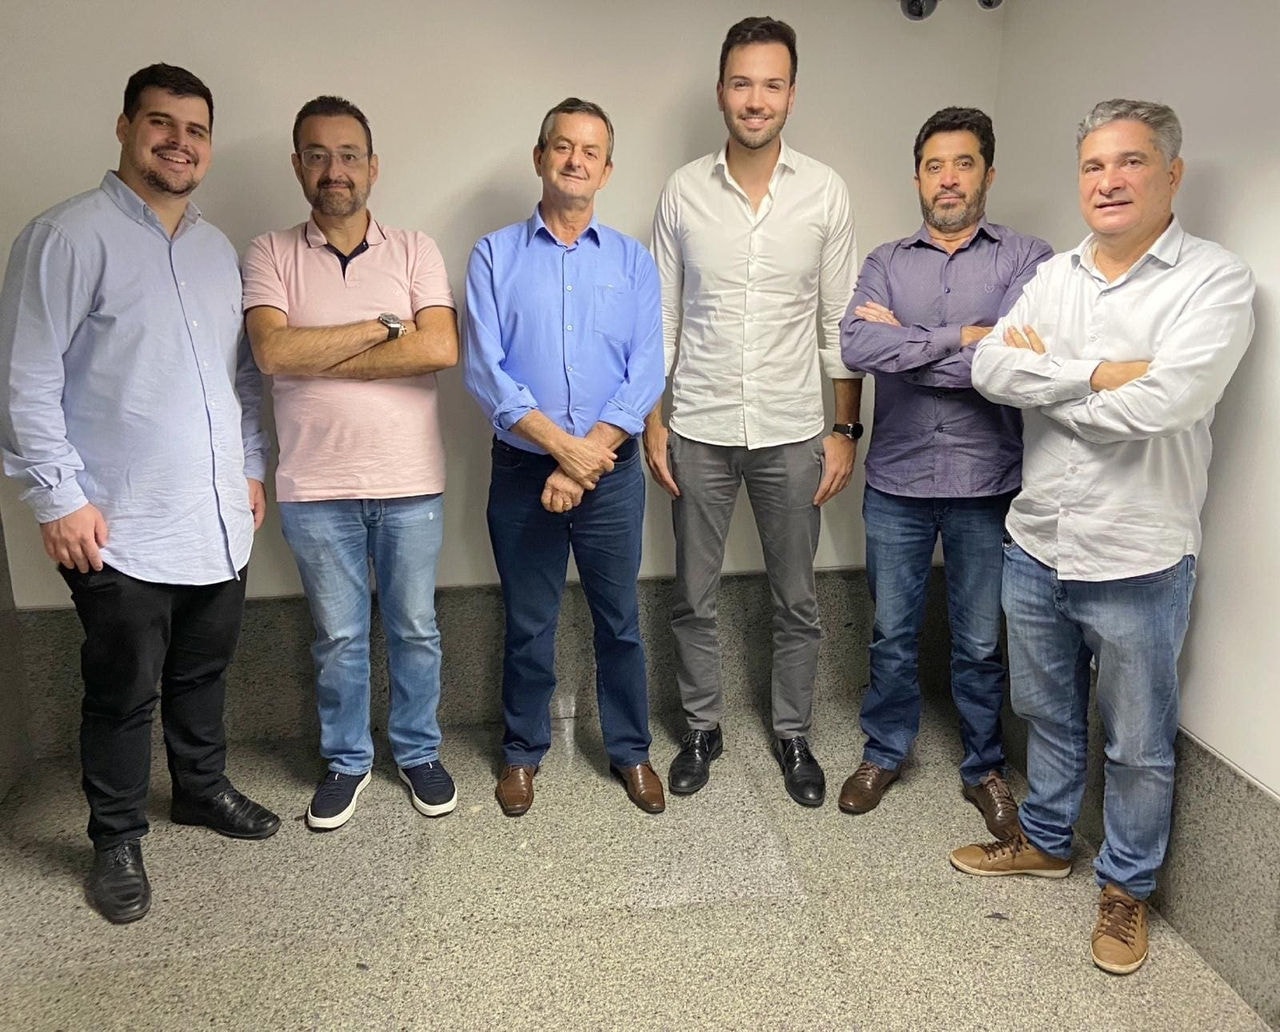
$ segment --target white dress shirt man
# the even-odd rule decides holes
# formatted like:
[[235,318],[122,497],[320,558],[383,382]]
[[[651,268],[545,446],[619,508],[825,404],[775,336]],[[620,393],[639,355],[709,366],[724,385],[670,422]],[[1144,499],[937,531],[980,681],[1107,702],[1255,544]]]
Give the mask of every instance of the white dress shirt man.
[[[677,567],[672,627],[676,642],[677,680],[689,729],[669,773],[672,792],[695,793],[708,779],[710,762],[722,752],[720,660],[716,622],[716,598],[728,529],[740,484],[745,482],[761,540],[774,603],[772,684],[774,747],[791,798],[815,807],[824,801],[825,779],[807,744],[821,631],[812,565],[820,530],[820,507],[848,484],[854,461],[861,382],[841,361],[839,324],[857,272],[848,187],[830,168],[790,149],[779,136],[795,99],[796,36],[788,25],[770,18],[747,18],[730,29],[722,47],[717,99],[730,135],[724,149],[677,169],[664,188],[655,215],[653,249],[662,280],[666,363],[673,376],[670,434],[658,405],[646,420],[645,455],[656,482],[672,495]],[[828,433],[822,398],[822,373],[835,383],[836,428]]]

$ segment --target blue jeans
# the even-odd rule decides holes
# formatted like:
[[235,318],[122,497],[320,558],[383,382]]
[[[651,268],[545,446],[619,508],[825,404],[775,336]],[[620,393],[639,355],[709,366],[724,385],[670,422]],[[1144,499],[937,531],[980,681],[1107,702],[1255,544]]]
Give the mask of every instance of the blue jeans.
[[1036,847],[1053,856],[1068,859],[1085,788],[1091,659],[1097,662],[1096,695],[1105,737],[1104,842],[1094,865],[1098,885],[1113,884],[1142,900],[1155,888],[1155,873],[1163,861],[1169,836],[1179,698],[1177,663],[1186,631],[1195,579],[1195,558],[1189,555],[1168,569],[1135,577],[1100,582],[1064,581],[1014,543],[1006,543],[1003,596],[1007,618],[1013,708],[1028,723],[1028,796],[1019,813],[1024,833]]
[[297,563],[317,633],[313,648],[322,753],[334,773],[362,774],[372,767],[374,750],[370,727],[370,559],[376,579],[380,614],[387,644],[390,691],[388,734],[395,762],[404,769],[437,759],[441,736],[436,714],[440,691],[441,650],[434,605],[436,566],[443,535],[443,499],[439,494],[401,498],[280,503],[282,529]]
[[593,621],[597,695],[605,748],[612,765],[623,767],[647,762],[650,743],[645,657],[639,629],[637,591],[640,564],[645,488],[638,447],[634,438],[618,446],[615,469],[601,477],[595,489],[584,493],[582,504],[567,513],[548,513],[539,501],[547,477],[557,467],[554,459],[493,441],[492,474],[487,513],[489,531],[502,588],[506,617],[502,694],[505,726],[503,745],[504,763],[537,765],[551,743],[549,704],[555,689],[555,636],[571,547]]
[[1000,654],[1001,609],[1000,605],[1003,523],[1012,495],[970,498],[916,498],[887,494],[867,485],[864,495],[868,581],[875,611],[870,653],[870,683],[861,708],[861,726],[867,737],[863,759],[887,769],[901,766],[918,732],[921,709],[918,656],[932,556],[939,534],[942,540],[951,638],[951,690],[959,716],[964,755],[959,773],[966,783],[975,784],[990,770],[1002,771],[1005,763],[1000,716],[1004,695],[1005,673]]

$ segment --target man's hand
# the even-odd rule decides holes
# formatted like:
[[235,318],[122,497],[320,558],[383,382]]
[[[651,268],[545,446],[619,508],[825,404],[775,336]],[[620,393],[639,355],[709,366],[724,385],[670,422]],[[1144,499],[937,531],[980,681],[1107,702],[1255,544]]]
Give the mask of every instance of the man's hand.
[[646,463],[655,482],[673,498],[679,497],[680,491],[669,468],[667,449],[669,438],[669,431],[659,418],[646,420],[642,438]]
[[984,326],[973,325],[961,327],[961,346],[966,347],[975,345],[987,336],[994,327],[988,326]]
[[548,512],[557,513],[567,512],[581,503],[585,489],[564,471],[558,467],[547,479],[541,497],[541,503]]
[[263,482],[252,478],[247,478],[249,504],[253,518],[254,531],[260,528],[264,520],[266,512],[266,496]]
[[835,433],[825,436],[823,443],[825,460],[823,476],[813,500],[815,506],[823,505],[846,487],[850,481],[856,455],[856,443],[844,435]]
[[107,543],[108,535],[106,522],[100,511],[93,505],[87,504],[66,516],[40,525],[45,551],[54,561],[69,569],[74,568],[83,573],[102,570],[103,566],[100,550]]
[[565,433],[550,450],[564,473],[584,489],[593,490],[602,475],[613,470],[616,453],[598,441],[588,437],[581,438]]
[[1111,390],[1116,389],[1138,378],[1146,373],[1150,363],[1146,361],[1136,361],[1122,362],[1102,361],[1095,369],[1090,379],[1090,386],[1093,391]]
[[1007,328],[1004,335],[1005,344],[1008,346],[1032,351],[1037,354],[1046,354],[1045,345],[1032,326],[1024,326],[1021,332],[1015,327]]
[[895,314],[888,308],[878,303],[870,301],[856,307],[854,311],[856,316],[868,322],[874,322],[897,326],[901,325]]

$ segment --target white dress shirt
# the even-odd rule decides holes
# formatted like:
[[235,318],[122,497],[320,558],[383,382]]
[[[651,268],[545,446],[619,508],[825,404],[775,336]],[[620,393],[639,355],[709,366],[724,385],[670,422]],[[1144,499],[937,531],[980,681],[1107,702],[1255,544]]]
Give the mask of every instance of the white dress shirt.
[[856,255],[853,220],[846,184],[832,169],[790,149],[784,142],[766,195],[754,212],[746,194],[728,173],[725,149],[682,166],[666,182],[655,213],[652,249],[661,276],[666,370],[674,371],[670,428],[685,438],[713,445],[761,448],[807,440],[826,430],[820,372],[835,380],[856,377],[841,360],[839,325],[856,279]]
[[[1013,308],[978,346],[972,369],[974,387],[991,400],[1024,409],[1023,487],[1010,509],[1006,528],[1019,546],[1067,580],[1104,581],[1156,572],[1198,552],[1201,542],[1200,513],[1206,493],[1213,411],[1252,338],[1254,279],[1247,265],[1220,246],[1185,233],[1176,218],[1140,260],[1110,283],[1095,267],[1093,238],[1041,265]],[[1150,361],[1148,372],[1116,390],[1092,391],[1088,382],[1101,361]],[[1033,326],[1047,347],[1045,355],[1003,344],[1005,327]]]

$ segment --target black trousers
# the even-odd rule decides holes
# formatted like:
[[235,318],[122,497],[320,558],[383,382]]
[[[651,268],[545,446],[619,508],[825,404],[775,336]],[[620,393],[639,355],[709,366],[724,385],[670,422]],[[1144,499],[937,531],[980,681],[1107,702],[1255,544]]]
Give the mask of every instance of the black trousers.
[[197,799],[213,795],[229,785],[225,775],[225,730],[223,722],[226,671],[239,639],[245,591],[244,570],[237,579],[201,586],[146,583],[106,566],[99,572],[61,568],[86,636],[80,655],[84,690],[81,730],[82,785],[90,808],[88,835],[97,848],[106,848],[147,833],[146,805],[151,761],[151,722],[156,702],[160,699],[164,738],[174,793]]

